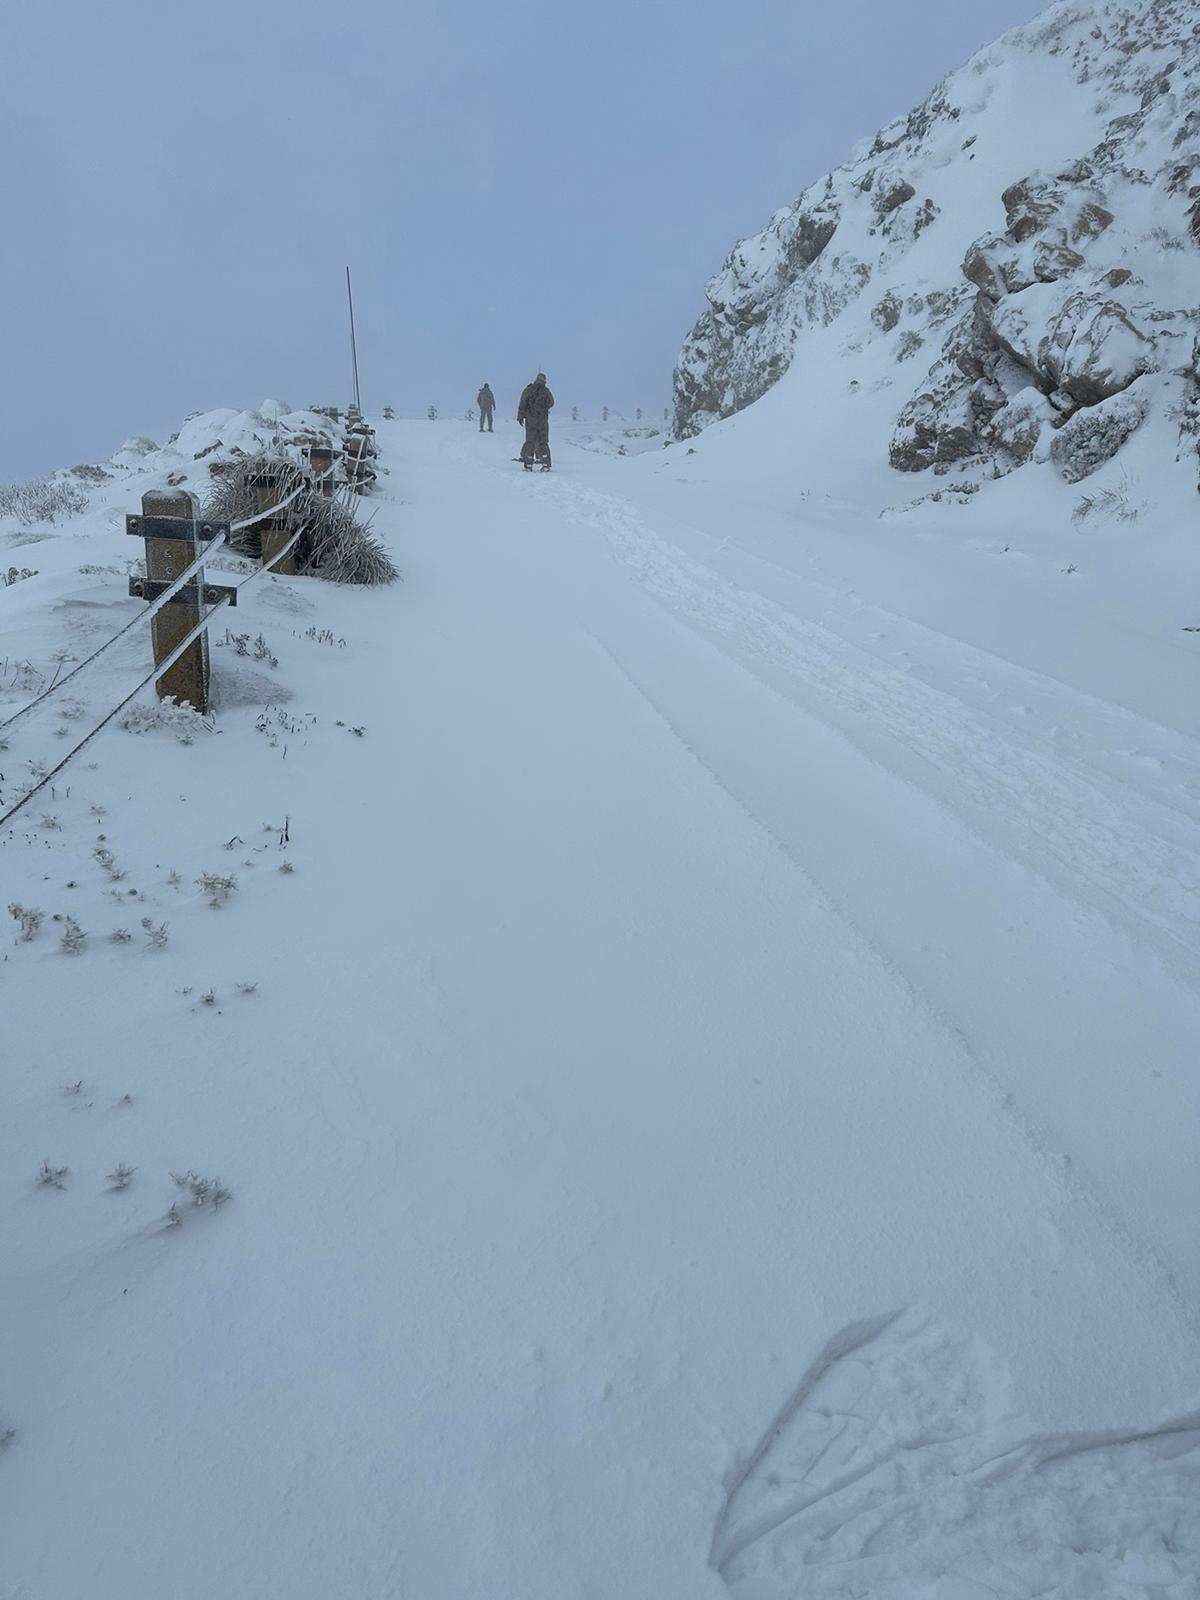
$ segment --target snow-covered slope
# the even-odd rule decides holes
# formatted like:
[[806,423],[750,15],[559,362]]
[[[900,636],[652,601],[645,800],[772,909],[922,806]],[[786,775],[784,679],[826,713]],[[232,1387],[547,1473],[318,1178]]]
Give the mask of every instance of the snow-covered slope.
[[[757,401],[789,368],[797,455],[802,463],[822,457],[805,439],[814,414],[852,438],[859,459],[888,459],[897,470],[948,472],[957,462],[977,479],[1049,460],[1067,481],[1079,481],[1108,461],[1149,417],[1185,456],[1194,482],[1197,399],[1196,342],[1200,324],[1200,14],[1190,0],[1148,0],[1124,4],[1056,4],[1034,23],[1009,33],[943,81],[915,111],[858,146],[848,162],[778,212],[762,233],[736,246],[707,288],[708,306],[685,343],[675,375],[676,432],[685,438]],[[856,401],[862,388],[889,390],[885,410],[866,419]]]

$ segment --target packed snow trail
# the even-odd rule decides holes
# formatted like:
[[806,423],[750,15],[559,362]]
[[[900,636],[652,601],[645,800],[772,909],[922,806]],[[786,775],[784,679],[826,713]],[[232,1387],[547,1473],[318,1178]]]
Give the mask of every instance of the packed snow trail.
[[[556,442],[556,474],[528,478],[512,465],[512,426],[484,438],[455,425],[381,424],[383,501],[377,522],[406,572],[403,587],[370,593],[271,579],[238,627],[261,628],[280,658],[275,705],[218,650],[227,696],[219,737],[190,749],[112,731],[59,803],[59,829],[15,829],[0,853],[7,898],[69,910],[97,827],[172,935],[168,949],[138,957],[100,942],[72,961],[44,942],[12,947],[1,974],[12,1113],[0,1127],[5,1215],[0,1421],[19,1430],[1,1457],[0,1592],[56,1600],[250,1593],[265,1600],[516,1595],[535,1600],[783,1596],[750,1561],[782,1524],[760,1507],[809,1462],[807,1439],[780,1435],[784,1462],[749,1506],[773,1419],[837,1329],[914,1304],[965,1342],[925,1334],[871,1368],[894,1372],[916,1461],[937,1461],[946,1399],[921,1399],[926,1366],[949,1388],[971,1462],[1010,1409],[1004,1377],[967,1347],[981,1338],[1013,1372],[1013,1401],[1044,1431],[1150,1429],[1198,1404],[1194,1173],[1185,1151],[1198,1106],[1186,1051],[1197,1017],[1189,906],[1164,888],[1190,847],[1152,790],[1071,782],[1036,746],[971,715],[969,683],[952,705],[830,639],[799,578],[736,589],[662,525],[663,484]],[[1143,1444],[1125,1501],[1131,1582],[1175,1582],[1137,1543],[1158,1534],[1138,1495],[1190,1441]],[[172,1169],[219,1173],[234,1199],[164,1228]],[[987,820],[994,793],[1017,795],[1028,777],[1050,815],[1046,839]],[[954,1552],[978,1567],[1020,1510],[984,1499]],[[1113,808],[1138,822],[1136,880],[1103,858]],[[240,886],[218,912],[190,887],[200,872],[237,866]],[[1140,727],[1166,763],[1192,758],[1184,734]],[[921,733],[962,750],[963,773],[936,770]],[[33,1186],[41,1159],[70,1166],[65,1191]],[[106,1194],[103,1175],[120,1160],[138,1168],[128,1189]],[[838,1559],[875,1560],[877,1527]],[[872,1569],[873,1595],[910,1572]],[[289,874],[275,844],[286,816]]]

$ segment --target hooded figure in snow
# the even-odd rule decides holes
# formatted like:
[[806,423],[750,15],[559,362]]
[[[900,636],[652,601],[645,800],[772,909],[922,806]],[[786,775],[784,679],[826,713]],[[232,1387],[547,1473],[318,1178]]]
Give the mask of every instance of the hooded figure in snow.
[[538,462],[544,471],[550,471],[551,457],[549,443],[549,413],[554,404],[554,397],[547,385],[545,373],[539,373],[533,382],[526,386],[520,398],[517,420],[526,427],[526,437],[521,450],[521,459],[525,470],[532,471],[534,462]]
[[477,402],[479,410],[479,431],[483,432],[486,423],[487,431],[493,431],[493,420],[495,405],[495,397],[486,381],[477,395]]

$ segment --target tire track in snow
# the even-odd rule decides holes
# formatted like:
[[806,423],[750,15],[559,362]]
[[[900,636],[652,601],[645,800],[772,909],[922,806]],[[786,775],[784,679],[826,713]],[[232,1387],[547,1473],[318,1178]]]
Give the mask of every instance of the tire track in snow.
[[[1010,1087],[979,1048],[969,1028],[937,1004],[902,963],[898,963],[870,926],[812,873],[802,855],[736,787],[731,785],[679,727],[665,708],[604,639],[581,623],[585,633],[630,690],[755,828],[760,829],[828,911],[888,974],[907,996],[911,1004],[951,1037],[996,1116],[1013,1128],[1017,1136],[1075,1200],[1094,1215],[1114,1240],[1150,1273],[1179,1310],[1181,1317],[1200,1332],[1200,1322],[1177,1286],[1169,1261],[1157,1243],[1147,1242],[1111,1198],[1077,1170],[1063,1172],[1056,1140],[1015,1098]],[[903,1313],[893,1313],[872,1323],[881,1329]]]
[[737,587],[649,530],[628,503],[581,488],[554,485],[554,503],[569,519],[603,531],[615,558],[662,607],[785,693],[890,769],[910,779],[966,821],[975,833],[1048,878],[1060,891],[1154,934],[1156,946],[1186,961],[1194,983],[1200,947],[1200,855],[1181,816],[1114,779],[1102,780],[1066,755],[1044,756],[1001,724],[953,697],[881,662],[849,641],[762,595]]

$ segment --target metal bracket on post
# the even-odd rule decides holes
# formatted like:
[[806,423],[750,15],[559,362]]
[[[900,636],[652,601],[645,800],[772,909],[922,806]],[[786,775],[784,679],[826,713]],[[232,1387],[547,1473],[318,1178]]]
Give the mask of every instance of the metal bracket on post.
[[[237,589],[233,586],[210,584],[206,582],[201,587],[194,583],[188,583],[174,595],[168,604],[180,603],[209,608],[226,599],[234,608],[237,603]],[[130,596],[151,602],[159,598],[171,585],[166,581],[135,577],[129,577],[128,590]]]
[[[200,557],[206,544],[228,530],[227,525],[198,521],[196,497],[185,490],[150,491],[142,495],[142,513],[126,516],[126,533],[145,539],[147,579],[130,581],[130,592],[151,600],[158,597]],[[150,618],[155,663],[162,663],[201,620],[201,608],[213,593],[219,598],[227,592],[223,587],[205,585],[202,567],[191,582]],[[159,699],[172,697],[180,704],[187,702],[201,715],[209,711],[209,647],[207,633],[202,633],[155,683]]]
[[[229,531],[229,524],[193,520],[183,514],[143,515],[126,515],[126,534],[147,539],[174,539],[206,543]],[[167,496],[164,491],[143,497],[143,505],[147,499],[161,500]],[[172,497],[186,499],[194,501],[194,497],[184,495]]]

